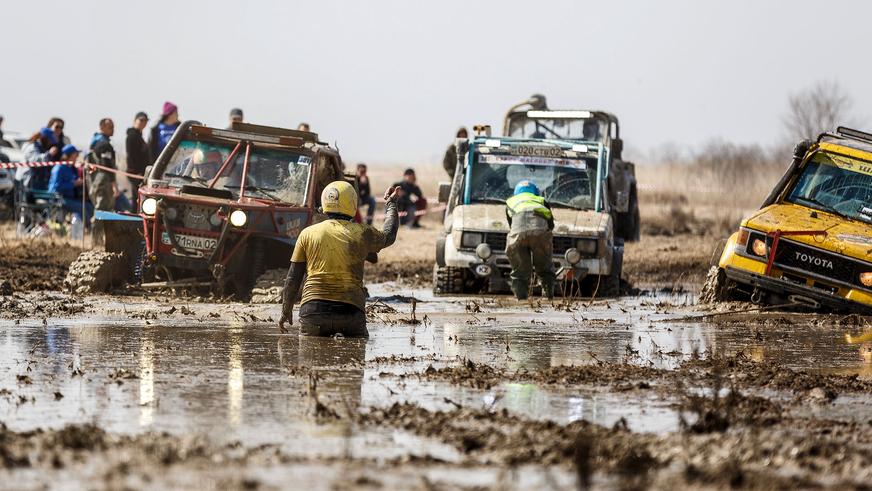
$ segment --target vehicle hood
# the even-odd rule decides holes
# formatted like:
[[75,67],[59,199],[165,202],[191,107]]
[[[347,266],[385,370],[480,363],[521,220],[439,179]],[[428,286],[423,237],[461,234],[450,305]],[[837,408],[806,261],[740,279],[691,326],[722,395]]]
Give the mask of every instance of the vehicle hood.
[[[454,209],[452,224],[454,230],[501,231],[508,232],[509,228],[504,205],[496,204],[475,204],[473,205],[460,205]],[[610,225],[610,217],[607,213],[559,208],[553,208],[552,212],[554,216],[555,224],[554,233],[558,235],[585,235],[594,236],[604,234]]]
[[[849,220],[837,215],[790,203],[780,203],[763,208],[743,222],[743,226],[756,230],[769,233],[779,230],[783,232],[792,231],[827,231],[826,237],[807,235],[792,236],[788,238],[794,241],[866,261],[872,256],[872,225],[857,221]],[[811,216],[814,212],[816,217]]]

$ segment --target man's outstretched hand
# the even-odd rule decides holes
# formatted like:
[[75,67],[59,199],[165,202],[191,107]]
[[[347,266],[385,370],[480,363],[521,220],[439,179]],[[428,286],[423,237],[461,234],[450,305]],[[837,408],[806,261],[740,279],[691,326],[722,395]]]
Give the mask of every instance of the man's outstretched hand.
[[400,186],[391,186],[385,191],[384,198],[385,201],[394,201],[397,199]]
[[285,327],[285,323],[291,326],[293,325],[293,311],[291,311],[282,313],[282,316],[279,322],[279,328],[281,333],[287,333],[290,331]]

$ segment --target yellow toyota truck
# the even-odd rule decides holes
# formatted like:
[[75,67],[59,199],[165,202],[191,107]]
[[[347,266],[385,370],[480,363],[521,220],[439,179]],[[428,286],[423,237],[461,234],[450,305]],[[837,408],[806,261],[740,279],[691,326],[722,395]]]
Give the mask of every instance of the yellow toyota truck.
[[755,303],[792,306],[842,312],[872,313],[872,134],[840,126],[835,133],[822,133],[815,142],[804,141],[796,146],[790,167],[758,211],[741,222],[740,229],[728,239],[717,266],[712,268],[701,296],[701,301],[713,301],[748,296]]

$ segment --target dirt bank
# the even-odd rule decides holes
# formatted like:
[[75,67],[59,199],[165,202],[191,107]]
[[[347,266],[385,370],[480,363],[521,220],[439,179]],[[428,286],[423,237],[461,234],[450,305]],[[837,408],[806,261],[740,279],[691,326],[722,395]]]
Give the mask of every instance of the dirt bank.
[[1,242],[3,251],[0,255],[0,281],[5,280],[9,281],[14,291],[31,291],[60,290],[69,266],[79,254],[81,249],[68,243],[54,242],[37,239],[27,240],[6,239]]

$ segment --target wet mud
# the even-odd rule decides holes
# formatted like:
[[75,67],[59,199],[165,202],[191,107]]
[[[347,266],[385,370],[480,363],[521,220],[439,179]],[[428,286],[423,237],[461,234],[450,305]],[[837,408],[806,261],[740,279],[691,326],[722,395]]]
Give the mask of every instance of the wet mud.
[[58,243],[35,239],[33,240],[5,240],[0,255],[0,282],[8,283],[5,293],[0,287],[0,294],[5,295],[14,292],[61,290],[69,266],[77,257],[81,249],[66,243]]
[[[665,277],[654,268],[636,278],[652,285],[623,298],[519,302],[503,296],[435,297],[428,290],[432,264],[418,258],[367,267],[369,339],[304,338],[277,331],[280,306],[149,294],[82,296],[12,284],[0,301],[0,488],[35,489],[62,487],[98,489],[286,489],[289,483],[308,489],[544,489],[781,488],[814,487],[864,488],[872,475],[872,324],[864,317],[750,311],[745,304],[698,306],[685,280],[702,260],[701,247],[686,252],[682,271]],[[676,250],[664,243],[663,261]],[[660,262],[659,268],[677,268],[674,263]]]

